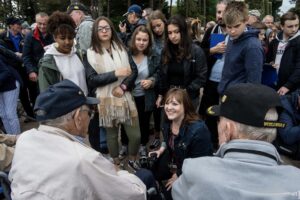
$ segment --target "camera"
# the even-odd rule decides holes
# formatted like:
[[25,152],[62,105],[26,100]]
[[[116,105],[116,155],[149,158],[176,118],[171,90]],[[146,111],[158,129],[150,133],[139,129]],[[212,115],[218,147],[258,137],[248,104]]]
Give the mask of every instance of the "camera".
[[140,166],[143,168],[150,169],[152,169],[153,166],[157,160],[157,153],[151,153],[149,157],[145,156],[140,157],[139,162],[140,162]]

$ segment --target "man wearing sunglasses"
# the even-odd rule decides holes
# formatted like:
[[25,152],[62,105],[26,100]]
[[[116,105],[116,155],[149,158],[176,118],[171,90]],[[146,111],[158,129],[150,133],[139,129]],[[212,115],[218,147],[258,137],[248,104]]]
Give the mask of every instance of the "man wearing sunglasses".
[[23,133],[20,137],[16,146],[14,158],[9,177],[11,181],[12,195],[12,199],[29,199],[33,200],[48,199],[70,199],[74,200],[89,199],[129,199],[134,200],[145,199],[146,195],[146,188],[142,181],[136,176],[118,168],[99,153],[84,143],[88,130],[90,120],[93,116],[93,111],[90,106],[98,104],[99,100],[95,98],[85,97],[84,93],[76,84],[66,79],[58,83],[51,86],[37,97],[35,107],[36,119],[40,122],[40,126],[36,129],[32,129]]

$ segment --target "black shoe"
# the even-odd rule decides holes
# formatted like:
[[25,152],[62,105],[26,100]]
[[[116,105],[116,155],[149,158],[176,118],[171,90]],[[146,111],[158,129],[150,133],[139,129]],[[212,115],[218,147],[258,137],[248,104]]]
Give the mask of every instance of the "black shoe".
[[34,118],[27,118],[29,117],[25,118],[23,122],[26,123],[28,123],[36,121]]
[[152,151],[153,150],[156,149],[160,147],[160,139],[159,138],[155,138],[151,143],[149,147]]
[[136,159],[136,161],[128,160],[128,167],[132,169],[133,171],[137,171],[141,168],[139,163]]
[[107,147],[102,147],[101,149],[100,147],[100,152],[103,154],[108,154],[109,152]]
[[128,152],[128,146],[126,146],[122,145],[121,150],[119,152],[119,159],[122,160],[127,156]]

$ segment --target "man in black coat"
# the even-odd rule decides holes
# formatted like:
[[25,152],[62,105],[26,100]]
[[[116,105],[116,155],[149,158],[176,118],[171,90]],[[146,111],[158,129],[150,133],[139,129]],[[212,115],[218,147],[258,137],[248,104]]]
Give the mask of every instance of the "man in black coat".
[[45,13],[41,12],[41,13],[36,14],[35,19],[36,23],[36,27],[33,31],[26,35],[24,43],[23,52],[22,57],[25,68],[28,75],[29,81],[29,88],[31,96],[31,100],[34,105],[35,101],[35,100],[39,92],[38,91],[38,87],[37,83],[38,77],[38,64],[39,60],[43,57],[45,50],[47,46],[53,43],[53,36],[47,33],[47,29],[48,15]]
[[287,12],[280,18],[280,22],[282,31],[278,33],[277,37],[270,43],[267,55],[267,62],[272,64],[277,70],[278,74],[277,84],[276,86],[279,94],[284,95],[287,93],[291,92],[300,87],[300,39],[299,22],[299,18],[296,14],[291,12]]

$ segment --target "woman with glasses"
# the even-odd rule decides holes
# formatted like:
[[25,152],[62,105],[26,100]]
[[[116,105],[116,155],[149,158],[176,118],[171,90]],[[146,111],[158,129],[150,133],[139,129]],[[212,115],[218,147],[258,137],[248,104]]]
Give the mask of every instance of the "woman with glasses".
[[130,66],[127,52],[123,44],[118,37],[111,21],[105,17],[100,17],[93,23],[92,34],[92,39],[91,46],[87,51],[87,58],[85,58],[87,79],[89,87],[100,101],[98,106],[99,116],[99,120],[100,126],[106,127],[108,150],[116,165],[120,164],[120,160],[118,157],[119,144],[118,143],[118,133],[121,124],[124,125],[129,141],[128,149],[129,159],[129,165],[138,165],[135,161],[138,151],[140,143],[140,135],[137,110],[132,96],[130,92],[133,86],[138,73],[137,68],[134,64]]
[[158,158],[152,170],[156,179],[161,183],[161,181],[167,180],[163,188],[166,188],[165,195],[166,199],[172,199],[170,194],[173,182],[182,174],[182,167],[184,159],[189,158],[193,158],[212,155],[213,150],[209,131],[204,122],[205,121],[200,120],[186,91],[182,89],[173,88],[168,91],[165,97],[165,101],[164,108],[166,119],[162,130],[163,134],[163,141],[159,150],[150,152],[149,155],[153,154]]
[[39,67],[39,73],[38,78],[40,91],[43,91],[50,86],[64,79],[69,79],[80,87],[87,96],[88,92],[86,81],[85,70],[82,60],[82,55],[79,50],[75,48],[74,42],[75,34],[76,36],[75,30],[76,26],[72,18],[67,14],[62,12],[56,11],[49,18],[47,28],[49,33],[53,35],[55,43],[52,44],[46,51],[43,58],[40,60]]

